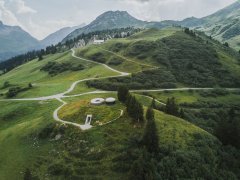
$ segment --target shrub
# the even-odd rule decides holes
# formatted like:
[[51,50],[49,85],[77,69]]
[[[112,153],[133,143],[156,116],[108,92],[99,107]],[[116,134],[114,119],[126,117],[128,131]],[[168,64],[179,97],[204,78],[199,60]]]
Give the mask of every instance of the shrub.
[[41,72],[42,71],[48,72],[51,76],[53,76],[57,75],[66,71],[76,71],[83,70],[84,68],[84,66],[80,64],[76,66],[73,65],[69,63],[62,63],[52,62],[48,62],[46,65],[41,68]]
[[54,131],[55,125],[56,124],[52,123],[43,128],[39,134],[38,135],[38,136],[40,139],[44,139],[49,138],[53,131]]
[[88,57],[88,58],[94,61],[101,63],[105,63],[106,61],[106,59],[103,53],[102,52],[98,52],[93,54],[89,56]]
[[117,57],[112,57],[108,63],[110,65],[114,65],[115,66],[119,65],[123,63],[123,60],[121,58]]

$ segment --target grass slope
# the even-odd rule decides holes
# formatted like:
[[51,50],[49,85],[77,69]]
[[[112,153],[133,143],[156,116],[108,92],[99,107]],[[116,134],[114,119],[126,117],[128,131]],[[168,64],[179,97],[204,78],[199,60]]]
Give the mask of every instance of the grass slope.
[[87,115],[93,115],[93,118],[91,123],[93,126],[98,125],[100,125],[106,123],[119,117],[120,115],[121,110],[125,109],[123,105],[118,102],[114,105],[109,105],[95,106],[90,104],[91,99],[98,98],[104,98],[112,97],[117,98],[115,94],[105,94],[101,95],[93,95],[81,96],[76,102],[75,98],[68,100],[69,104],[62,108],[59,113],[60,118],[66,120],[66,121],[75,122],[80,124],[84,124],[86,119]]
[[[27,87],[28,83],[32,83],[34,87],[30,90],[19,94],[18,96],[19,98],[26,97],[36,97],[52,95],[66,91],[74,81],[87,78],[96,77],[102,77],[112,75],[116,75],[118,74],[107,69],[100,65],[95,65],[91,63],[87,63],[78,59],[72,57],[70,51],[65,53],[61,53],[45,57],[42,61],[35,60],[27,63],[14,69],[8,73],[0,76],[0,83],[2,86],[4,82],[9,81],[11,85]],[[81,64],[87,67],[81,71],[67,71],[59,74],[55,76],[51,76],[46,72],[39,70],[49,62],[54,62],[62,63]],[[2,89],[0,92],[3,93],[7,91],[7,89]]]
[[[132,124],[130,119],[126,115],[118,120],[108,125],[95,128],[86,132],[81,132],[79,129],[69,126],[61,128],[54,134],[63,134],[59,140],[53,140],[56,135],[52,135],[50,127],[50,135],[43,138],[39,138],[39,134],[45,129],[49,128],[52,123],[51,113],[58,103],[52,102],[43,103],[35,102],[20,102],[18,103],[9,103],[1,110],[0,117],[1,117],[0,144],[1,153],[0,158],[0,177],[4,179],[18,179],[24,175],[22,173],[26,167],[30,168],[35,176],[53,179],[78,178],[83,178],[88,179],[97,178],[110,179],[108,178],[120,179],[125,178],[130,167],[131,163],[126,163],[122,159],[126,154],[122,151],[129,146],[130,140],[140,136],[143,132],[143,128],[137,128]],[[212,136],[201,129],[181,119],[156,111],[156,121],[159,131],[160,143],[166,147],[175,147],[179,150],[184,151],[188,149],[193,149],[192,142],[196,140],[195,135],[200,134],[214,140]],[[77,105],[84,106],[89,99],[96,97],[95,95],[67,99],[70,103],[67,109]],[[103,116],[111,119],[115,118],[114,113],[107,115],[103,113]],[[114,94],[107,94],[102,97],[114,96]],[[124,106],[117,103],[116,108]],[[103,106],[98,109],[101,114]],[[75,110],[66,113],[75,113]]]
[[33,133],[34,134],[38,132],[52,121],[52,111],[56,108],[59,103],[50,101],[52,102],[0,102],[1,107],[0,116],[0,175],[0,179],[19,179],[22,175],[23,171],[28,167],[36,162],[36,158],[40,156],[45,156],[54,144],[47,141],[41,141],[33,137]]
[[[95,82],[88,84],[92,87],[110,90],[121,84],[127,84],[131,89],[160,88],[171,88],[175,86],[206,87],[239,87],[240,68],[239,61],[240,58],[237,52],[225,47],[219,43],[200,33],[195,36],[185,33],[180,29],[170,29],[160,30],[150,29],[136,34],[126,39],[114,39],[109,41],[102,45],[96,46],[89,46],[78,51],[78,55],[90,59],[104,63],[109,64],[116,69],[125,70],[129,72],[133,72],[132,78],[115,78],[108,81],[104,80],[97,82]],[[144,69],[141,65],[146,65]],[[153,67],[158,69],[153,70]],[[131,65],[134,63],[135,67]],[[144,71],[146,72],[140,72],[140,70]]]

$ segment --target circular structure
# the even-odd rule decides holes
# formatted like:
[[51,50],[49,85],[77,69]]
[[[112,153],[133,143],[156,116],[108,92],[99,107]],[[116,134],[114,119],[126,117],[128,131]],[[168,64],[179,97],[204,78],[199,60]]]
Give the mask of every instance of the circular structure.
[[116,99],[111,97],[109,98],[108,98],[105,100],[106,104],[112,105],[116,103]]
[[106,101],[102,98],[94,98],[96,99],[92,99],[91,102],[92,105],[100,105],[104,103]]

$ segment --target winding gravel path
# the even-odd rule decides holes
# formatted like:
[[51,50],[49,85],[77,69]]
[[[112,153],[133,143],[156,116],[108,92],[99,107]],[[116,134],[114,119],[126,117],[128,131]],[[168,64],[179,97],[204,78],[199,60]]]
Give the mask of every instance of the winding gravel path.
[[[102,91],[98,90],[74,95],[66,95],[73,91],[75,88],[79,83],[88,81],[93,80],[108,79],[106,78],[122,77],[131,75],[130,73],[122,72],[114,69],[105,64],[86,59],[78,57],[75,55],[75,51],[76,50],[72,49],[72,57],[88,62],[96,64],[101,65],[110,70],[119,74],[120,75],[113,76],[109,76],[97,78],[89,78],[80,80],[73,82],[69,89],[65,92],[49,96],[40,97],[32,98],[11,99],[5,99],[0,101],[43,101],[56,99],[63,104],[55,110],[53,114],[53,116],[54,120],[61,123],[66,124],[72,125],[81,129],[82,130],[87,130],[93,127],[94,126],[88,125],[83,125],[67,121],[62,120],[58,115],[59,110],[63,108],[68,103],[62,100],[64,98],[77,97],[92,94],[101,94],[116,93],[116,91]],[[178,91],[199,90],[211,90],[215,88],[177,88],[175,89],[168,89],[142,90],[132,90],[129,92],[154,92],[173,91]],[[117,120],[117,119],[121,118],[123,114],[123,110],[120,110],[120,115],[119,117],[104,124],[102,125],[105,125]],[[227,90],[239,90],[239,88],[233,89],[235,88],[227,88]],[[153,99],[151,97],[143,95],[139,95],[142,96],[147,97],[151,99]],[[164,105],[165,104],[159,101],[156,101],[156,102]],[[114,52],[108,51],[112,54]]]
[[[66,121],[63,120],[59,118],[58,113],[60,109],[64,107],[64,106],[68,104],[60,98],[71,97],[76,97],[74,96],[64,96],[67,94],[73,91],[77,85],[79,83],[91,80],[98,80],[102,79],[118,77],[129,76],[130,74],[128,73],[119,71],[114,69],[110,67],[105,64],[93,61],[78,57],[75,55],[75,51],[76,50],[72,49],[72,55],[73,57],[78,59],[96,64],[101,65],[110,70],[114,72],[119,73],[119,75],[113,76],[109,76],[97,78],[91,78],[75,81],[68,90],[63,93],[56,95],[54,99],[56,99],[62,103],[62,105],[54,111],[53,116],[53,117],[55,120],[64,124],[69,124],[77,127],[83,130],[87,130],[94,127],[88,124],[82,125],[79,124]],[[92,91],[94,92],[82,93],[81,95],[93,94],[97,94],[99,92],[97,91]],[[116,120],[120,118],[123,114],[123,110],[120,110],[121,112],[119,117],[115,119],[108,122],[107,124]],[[52,97],[54,97],[53,95]]]

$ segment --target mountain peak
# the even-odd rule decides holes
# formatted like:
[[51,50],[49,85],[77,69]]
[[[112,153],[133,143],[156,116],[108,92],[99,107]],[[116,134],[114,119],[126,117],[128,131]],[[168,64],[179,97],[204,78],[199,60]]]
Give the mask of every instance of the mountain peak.
[[110,18],[125,18],[136,19],[130,15],[127,11],[121,11],[117,10],[119,11],[109,11],[105,12],[96,18],[96,20]]
[[137,19],[132,16],[126,11],[107,11],[96,18],[90,25],[96,26],[101,25],[103,26],[102,29],[107,27],[110,28],[128,27],[131,26],[141,23],[141,21]]

